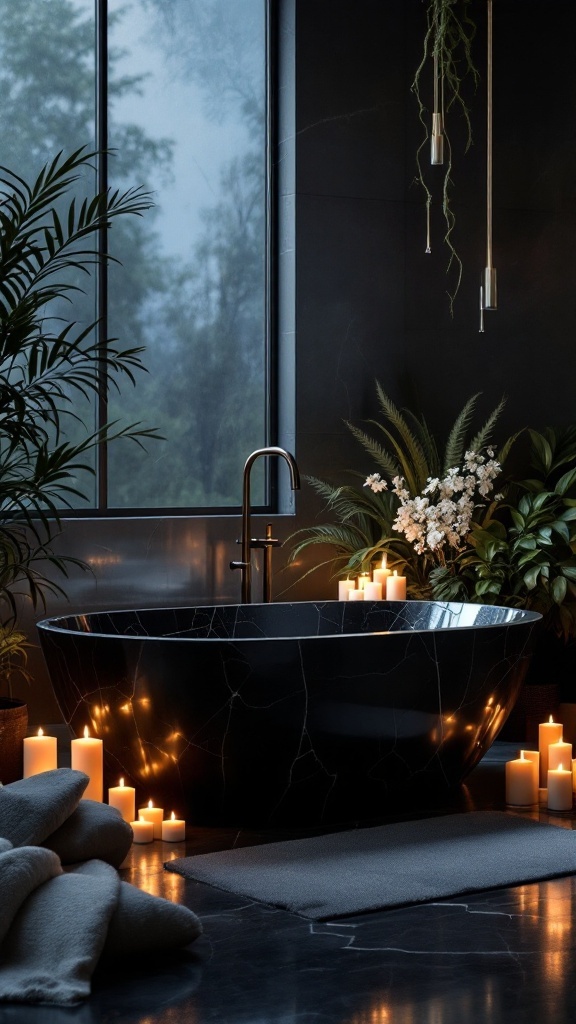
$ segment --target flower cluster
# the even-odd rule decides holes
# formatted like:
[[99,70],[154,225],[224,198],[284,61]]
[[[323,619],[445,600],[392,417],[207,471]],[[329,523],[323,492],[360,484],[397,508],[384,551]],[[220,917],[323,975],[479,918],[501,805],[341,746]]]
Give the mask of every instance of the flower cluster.
[[[462,469],[457,467],[449,469],[444,479],[429,478],[422,494],[412,497],[406,487],[404,479],[398,475],[392,480],[393,490],[400,502],[393,528],[404,535],[409,543],[413,544],[417,554],[434,553],[446,545],[458,550],[471,529],[474,509],[484,502],[492,492],[495,479],[501,471],[501,466],[494,456],[493,450],[487,449],[487,456],[470,451],[466,452]],[[387,489],[387,485],[377,472],[367,478],[364,486],[368,486],[376,493]]]

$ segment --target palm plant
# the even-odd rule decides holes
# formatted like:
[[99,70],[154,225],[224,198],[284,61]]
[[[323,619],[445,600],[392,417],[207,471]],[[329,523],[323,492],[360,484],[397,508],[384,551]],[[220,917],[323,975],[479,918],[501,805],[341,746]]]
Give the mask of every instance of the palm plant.
[[[331,564],[335,575],[367,570],[380,554],[389,555],[389,564],[405,571],[409,578],[409,592],[413,598],[430,596],[431,588],[429,577],[434,564],[428,556],[417,555],[412,544],[392,530],[400,501],[391,490],[374,491],[363,486],[367,473],[354,473],[363,484],[335,486],[313,477],[306,478],[325,503],[325,510],[334,514],[338,520],[300,529],[293,534],[289,563],[293,562],[306,550],[315,545],[332,545],[336,554],[308,570],[306,575],[323,565]],[[370,457],[371,467],[375,467],[389,479],[401,477],[412,495],[421,494],[430,478],[444,476],[450,468],[460,465],[467,450],[479,451],[488,444],[494,427],[503,408],[502,400],[475,434],[470,432],[480,394],[475,394],[467,401],[450,430],[444,448],[440,450],[424,418],[398,408],[376,381],[380,419],[370,419],[367,424],[373,428],[372,434],[345,420],[348,429]],[[500,463],[505,460],[514,438],[510,438],[498,455]]]
[[[83,147],[68,155],[60,153],[42,169],[31,185],[9,168],[0,167],[0,665],[17,623],[17,595],[26,594],[35,606],[44,604],[47,593],[64,593],[50,574],[53,570],[65,578],[71,565],[85,565],[76,559],[52,552],[52,540],[59,529],[61,512],[86,496],[77,477],[93,472],[89,456],[94,449],[122,436],[138,442],[158,435],[140,423],[112,423],[96,429],[84,425],[75,408],[79,400],[120,385],[121,378],[135,384],[135,371],[143,368],[139,348],[123,348],[114,340],[99,338],[96,321],[87,325],[62,319],[61,306],[83,290],[78,283],[105,259],[98,252],[98,237],[118,216],[141,215],[152,206],[150,195],[140,188],[102,193],[79,199],[74,194],[96,154]],[[66,438],[69,426],[74,427],[75,441]],[[15,634],[21,647],[24,638]]]

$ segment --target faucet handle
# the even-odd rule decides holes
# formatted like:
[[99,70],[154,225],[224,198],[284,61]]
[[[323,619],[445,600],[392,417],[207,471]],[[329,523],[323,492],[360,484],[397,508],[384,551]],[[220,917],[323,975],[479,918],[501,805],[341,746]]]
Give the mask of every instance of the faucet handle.
[[243,569],[247,567],[249,563],[242,561],[230,561],[229,566],[231,570],[238,569]]

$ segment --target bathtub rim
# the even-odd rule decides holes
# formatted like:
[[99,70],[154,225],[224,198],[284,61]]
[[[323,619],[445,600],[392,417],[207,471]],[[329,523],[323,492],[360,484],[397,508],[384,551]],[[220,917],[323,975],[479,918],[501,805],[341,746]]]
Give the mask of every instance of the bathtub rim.
[[[389,604],[431,604],[445,607],[469,605],[480,608],[490,608],[519,613],[519,618],[508,621],[413,629],[369,630],[362,632],[347,632],[324,634],[297,634],[286,636],[205,637],[135,634],[116,632],[101,632],[74,630],[57,624],[71,618],[81,618],[96,615],[134,614],[160,612],[248,607],[269,607],[265,602],[253,602],[250,606],[240,603],[159,606],[139,608],[95,609],[83,612],[73,612],[67,615],[49,616],[40,620],[35,624],[41,635],[50,634],[136,642],[211,643],[227,643],[242,644],[250,642],[333,640],[370,637],[457,632],[521,626],[536,626],[543,618],[541,613],[499,605],[474,604],[470,602],[454,602],[407,600],[402,602],[366,601],[365,606]],[[275,606],[304,604],[321,606],[347,603],[336,600],[310,601],[272,602]]]

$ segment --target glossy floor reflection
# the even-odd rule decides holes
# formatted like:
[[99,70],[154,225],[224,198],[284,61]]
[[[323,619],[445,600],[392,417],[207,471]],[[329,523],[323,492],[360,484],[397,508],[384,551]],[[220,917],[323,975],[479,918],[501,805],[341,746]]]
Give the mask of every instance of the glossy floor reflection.
[[[562,1024],[576,1018],[575,924],[576,878],[569,877],[420,906],[317,923],[227,894],[163,870],[163,862],[170,858],[269,839],[287,838],[287,833],[262,836],[223,830],[201,829],[189,835],[186,843],[133,847],[122,871],[123,877],[150,892],[186,903],[202,917],[205,934],[180,956],[137,963],[117,963],[98,969],[90,1001],[75,1011],[1,1007],[0,1022],[10,1024],[130,1024],[380,1024],[523,1024],[527,1019]],[[504,807],[504,761],[514,754],[515,746],[497,743],[451,804],[436,807],[434,811]],[[573,815],[553,816],[543,811],[533,813],[548,822],[574,829]]]

